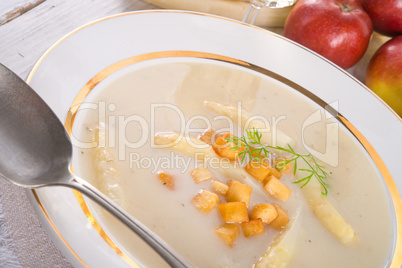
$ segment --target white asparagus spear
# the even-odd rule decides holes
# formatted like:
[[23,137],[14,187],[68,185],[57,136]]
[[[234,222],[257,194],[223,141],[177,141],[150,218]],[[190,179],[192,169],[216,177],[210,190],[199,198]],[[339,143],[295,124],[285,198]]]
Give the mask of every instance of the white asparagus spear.
[[92,138],[98,145],[95,149],[95,157],[93,163],[94,168],[96,172],[96,182],[98,189],[123,209],[127,209],[127,201],[125,193],[123,189],[121,180],[120,171],[116,167],[116,163],[113,155],[110,151],[105,145],[105,127],[104,123],[99,123],[99,127],[92,133],[94,134]]
[[316,216],[325,227],[336,237],[345,245],[350,245],[358,242],[359,241],[358,237],[353,228],[344,218],[337,209],[336,209],[328,196],[324,196],[321,194],[322,190],[322,187],[316,179],[312,178],[308,184],[304,186],[301,190],[304,195],[306,200],[310,207],[313,211]]
[[204,101],[204,107],[213,112],[219,115],[223,115],[227,116],[233,120],[237,124],[241,126],[246,129],[251,129],[249,130],[257,129],[262,136],[260,141],[264,144],[275,146],[280,146],[288,149],[288,144],[293,147],[295,146],[295,141],[290,137],[281,131],[277,129],[273,129],[271,130],[268,122],[266,123],[260,119],[257,118],[255,119],[251,116],[244,110],[240,107],[236,107],[216,102],[210,101]]
[[198,160],[203,160],[207,157],[215,154],[214,150],[207,144],[199,140],[186,137],[182,136],[175,132],[164,132],[160,133],[157,133],[154,138],[154,144],[159,147],[163,148],[167,148],[177,152],[185,154],[193,157]]
[[[242,20],[247,10],[250,5],[248,1],[226,0],[142,0],[144,1],[162,8],[184,10],[194,11],[212,14],[235,19],[238,20]],[[256,20],[255,25],[269,27],[283,27],[287,16],[292,8],[290,7],[276,9],[266,8],[260,10]]]
[[271,244],[269,249],[254,266],[256,268],[283,268],[287,267],[293,256],[296,249],[296,245],[301,228],[301,216],[300,211],[297,211],[292,221],[289,223],[287,228],[276,236],[273,244]]
[[[186,137],[180,137],[178,133],[172,132],[166,132],[162,133],[157,133],[154,138],[154,144],[163,148],[167,148],[172,150],[195,158],[195,159],[204,161],[205,165],[210,168],[210,169],[220,173],[226,177],[250,185],[261,194],[266,195],[261,186],[258,182],[246,173],[239,163],[230,161],[228,159],[219,157],[212,148],[211,146],[199,140]],[[165,146],[170,143],[170,148]],[[195,144],[198,146],[193,146]]]

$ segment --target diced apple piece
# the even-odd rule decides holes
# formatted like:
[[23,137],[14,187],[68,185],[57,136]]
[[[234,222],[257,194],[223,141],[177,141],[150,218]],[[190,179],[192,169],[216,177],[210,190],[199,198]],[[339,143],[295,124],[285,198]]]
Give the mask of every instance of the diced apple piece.
[[205,213],[209,213],[219,202],[219,197],[214,193],[210,192],[206,190],[201,190],[201,192],[196,195],[193,199],[192,201],[196,208]]
[[205,143],[210,144],[210,145],[214,144],[215,140],[214,141],[215,137],[215,131],[211,129],[207,129],[202,135],[200,135],[199,139]]
[[254,219],[256,220],[251,220],[246,222],[242,222],[241,225],[245,237],[249,237],[260,234],[264,233],[265,230],[264,229],[263,221],[260,219]]
[[214,192],[223,196],[225,196],[228,190],[229,190],[229,186],[221,182],[217,181],[213,181],[211,185],[211,188]]
[[230,142],[228,143],[226,139],[232,136],[234,136],[230,133],[227,133],[220,135],[216,140],[214,145],[212,146],[215,152],[221,157],[227,158],[232,161],[236,160],[238,156],[238,155],[243,149],[243,147],[239,147],[237,150],[231,149],[236,146],[235,145],[235,144]]
[[284,184],[274,176],[270,176],[264,183],[264,188],[272,197],[281,201],[284,201],[289,198],[290,194],[291,194],[291,190]]
[[280,206],[278,204],[274,204],[274,206],[276,210],[278,215],[270,224],[273,227],[277,229],[281,229],[285,228],[289,221],[289,218],[286,211]]
[[261,163],[257,161],[253,160],[252,159],[245,167],[245,171],[249,174],[254,178],[261,182],[265,180],[271,172],[270,170],[270,166],[264,161]]
[[226,200],[229,202],[244,202],[248,208],[250,201],[250,199],[252,191],[252,187],[248,185],[244,184],[241,183],[237,181],[231,180],[229,183],[229,188],[226,194]]
[[248,215],[246,204],[243,202],[231,202],[227,203],[219,204],[219,210],[222,217],[225,223],[239,223],[244,222],[249,220]]
[[201,166],[191,171],[190,173],[193,179],[196,184],[200,183],[204,181],[211,180],[213,176],[212,175],[209,171],[209,170],[204,167]]
[[269,224],[270,223],[277,218],[278,214],[278,213],[274,205],[268,204],[256,204],[251,212],[250,219],[254,220],[257,219],[261,219],[263,223]]
[[224,224],[217,228],[215,228],[215,232],[225,243],[227,245],[230,247],[233,247],[234,241],[235,241],[237,237],[239,232],[239,228],[237,225],[233,224]]
[[171,175],[164,172],[159,172],[158,174],[158,178],[162,181],[163,185],[165,185],[168,189],[173,190],[175,187],[174,179]]

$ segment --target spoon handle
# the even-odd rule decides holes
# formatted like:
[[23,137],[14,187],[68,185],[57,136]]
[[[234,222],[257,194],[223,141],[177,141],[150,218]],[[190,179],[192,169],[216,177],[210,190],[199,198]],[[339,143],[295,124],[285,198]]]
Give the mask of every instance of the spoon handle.
[[72,174],[72,178],[66,186],[74,189],[84,194],[100,205],[117,218],[138,235],[160,255],[167,263],[173,267],[194,267],[184,259],[159,237],[137,220],[132,217],[122,210],[107,197],[93,186],[82,179]]

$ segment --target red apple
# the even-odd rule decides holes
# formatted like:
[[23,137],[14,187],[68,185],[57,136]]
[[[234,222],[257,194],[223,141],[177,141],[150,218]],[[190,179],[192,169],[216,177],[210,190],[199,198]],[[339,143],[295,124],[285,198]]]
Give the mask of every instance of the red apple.
[[299,0],[292,9],[285,23],[284,32],[284,36],[301,44],[311,49],[343,68],[349,68],[359,61],[365,52],[368,46],[372,32],[372,24],[370,18],[364,11],[358,0]]
[[396,36],[402,34],[402,0],[360,0],[361,3],[364,9],[372,20],[374,30],[382,34],[389,36]]
[[398,115],[402,117],[402,35],[393,38],[380,47],[371,59],[367,70],[365,82],[368,87],[372,90],[390,106]]

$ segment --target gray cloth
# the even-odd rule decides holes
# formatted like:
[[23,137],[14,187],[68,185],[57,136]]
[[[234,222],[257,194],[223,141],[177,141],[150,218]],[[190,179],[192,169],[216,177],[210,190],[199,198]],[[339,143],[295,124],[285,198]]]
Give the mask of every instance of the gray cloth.
[[23,188],[16,186],[0,177],[0,267],[14,268],[25,267],[30,267],[34,268],[41,267],[72,267],[70,264],[57,248],[42,226],[29,201],[26,193]]

